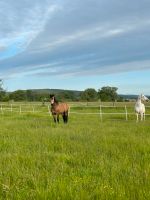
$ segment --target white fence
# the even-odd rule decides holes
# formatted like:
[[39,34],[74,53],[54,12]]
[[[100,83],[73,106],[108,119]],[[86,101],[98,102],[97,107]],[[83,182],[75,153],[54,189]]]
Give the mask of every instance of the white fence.
[[[134,111],[134,107],[120,106],[107,106],[103,105],[95,106],[84,106],[80,105],[78,106],[70,106],[69,114],[84,115],[99,115],[101,121],[103,120],[104,116],[109,115],[122,115],[125,120],[128,120],[129,115],[135,115],[135,112],[128,111],[128,109],[129,109]],[[50,105],[43,106],[40,104],[11,104],[9,105],[5,104],[1,104],[0,106],[0,110],[1,114],[3,114],[7,112],[13,113],[14,112],[21,114],[24,113],[39,113],[47,114],[51,116],[50,107]],[[75,111],[72,110],[76,108],[82,108],[82,111],[84,107],[84,111],[85,111],[86,108],[99,108],[95,111],[97,112],[81,112]],[[111,109],[109,108],[121,109],[122,107],[122,111],[120,112],[104,112],[104,108],[105,110],[106,108]],[[150,113],[147,113],[144,115],[149,116],[150,116]],[[146,106],[147,109],[150,108],[150,106]]]

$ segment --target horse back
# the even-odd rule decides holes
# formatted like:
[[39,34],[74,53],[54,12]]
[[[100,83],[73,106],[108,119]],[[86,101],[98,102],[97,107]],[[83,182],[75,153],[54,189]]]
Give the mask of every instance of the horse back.
[[69,105],[66,103],[59,103],[55,108],[55,112],[58,113],[62,113],[63,115],[64,112],[68,112],[69,108]]
[[69,109],[69,105],[66,103],[62,103],[60,104],[60,108],[63,112],[67,112]]

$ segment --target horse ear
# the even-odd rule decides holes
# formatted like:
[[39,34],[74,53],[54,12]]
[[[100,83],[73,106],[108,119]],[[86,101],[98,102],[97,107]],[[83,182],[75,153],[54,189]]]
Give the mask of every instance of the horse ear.
[[50,98],[53,98],[54,96],[54,94],[50,94]]

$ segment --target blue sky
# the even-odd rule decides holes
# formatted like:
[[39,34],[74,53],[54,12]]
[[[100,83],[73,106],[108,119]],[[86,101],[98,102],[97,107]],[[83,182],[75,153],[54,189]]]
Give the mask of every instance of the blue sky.
[[73,1],[67,0],[10,0],[0,0],[0,8],[0,77],[4,82],[5,88],[10,91],[19,89],[42,88],[53,88],[68,89],[83,90],[90,87],[98,89],[104,86],[115,86],[119,88],[118,92],[126,94],[137,94],[142,93],[150,95],[150,83],[149,79],[150,75],[150,4],[150,0],[128,0],[124,1],[116,0],[77,0]]

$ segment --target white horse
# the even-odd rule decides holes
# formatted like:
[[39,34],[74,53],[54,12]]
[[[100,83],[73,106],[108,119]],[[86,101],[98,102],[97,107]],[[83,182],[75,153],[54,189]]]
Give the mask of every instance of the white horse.
[[143,94],[139,95],[135,105],[135,110],[137,118],[137,123],[138,121],[138,117],[140,113],[141,119],[142,122],[144,118],[145,121],[145,105],[141,102],[144,101],[148,101],[149,99],[145,96]]

